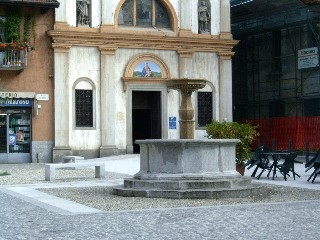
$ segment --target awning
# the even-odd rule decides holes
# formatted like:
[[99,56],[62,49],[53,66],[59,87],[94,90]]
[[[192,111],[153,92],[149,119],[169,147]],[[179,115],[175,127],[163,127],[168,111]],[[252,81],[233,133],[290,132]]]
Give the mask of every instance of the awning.
[[0,92],[0,98],[34,98],[35,96],[35,92]]
[[58,8],[60,4],[57,0],[1,0],[0,3],[0,5],[13,5],[17,6],[17,5],[21,6],[30,7],[49,8]]

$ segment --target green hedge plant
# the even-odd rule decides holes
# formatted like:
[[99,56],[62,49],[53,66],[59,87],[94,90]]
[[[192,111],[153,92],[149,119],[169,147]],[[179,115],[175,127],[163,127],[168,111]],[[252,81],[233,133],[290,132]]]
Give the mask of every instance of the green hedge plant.
[[243,164],[250,159],[252,155],[250,147],[251,143],[258,137],[257,127],[249,123],[226,122],[226,121],[221,122],[217,121],[213,121],[206,126],[206,131],[209,139],[239,139],[240,141],[236,146],[236,164]]

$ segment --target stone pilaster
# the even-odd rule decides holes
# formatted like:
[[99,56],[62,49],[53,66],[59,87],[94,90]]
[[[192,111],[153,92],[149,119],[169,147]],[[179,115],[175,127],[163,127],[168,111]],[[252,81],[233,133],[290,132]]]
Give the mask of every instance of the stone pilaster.
[[55,118],[55,145],[53,149],[53,162],[61,162],[63,156],[71,154],[71,149],[69,145],[69,140],[70,130],[73,127],[69,125],[70,121],[70,115],[71,109],[69,105],[69,99],[71,94],[71,90],[69,86],[69,52],[70,46],[64,45],[66,46],[58,46],[54,47],[54,82],[55,80],[54,87],[55,85],[54,92]]
[[180,0],[180,26],[179,35],[182,36],[192,36],[192,14],[191,14],[193,10],[192,7],[192,1],[188,0]]
[[118,150],[115,143],[116,137],[115,126],[116,128],[116,115],[115,84],[115,79],[114,72],[116,68],[115,64],[116,62],[115,57],[115,53],[116,49],[100,48],[101,56],[101,89],[100,96],[101,130],[101,138],[100,157],[102,157],[117,154]]
[[225,53],[227,54],[220,53],[219,56],[219,66],[220,64],[219,73],[219,120],[222,121],[229,121],[229,122],[233,121],[233,116],[232,89],[232,62],[231,58],[232,54],[230,53]]
[[105,0],[101,1],[102,6],[101,11],[102,15],[101,16],[101,24],[100,28],[101,32],[107,32],[114,31],[115,28],[114,15],[118,16],[118,12],[114,13],[113,9],[113,1],[103,1]]
[[231,22],[230,5],[230,0],[221,0],[220,17],[220,38],[225,39],[232,39],[231,28]]
[[179,77],[182,78],[192,78],[193,76],[193,62],[192,58],[193,56],[193,52],[187,51],[178,51],[179,57]]
[[59,1],[60,3],[59,7],[55,9],[55,22],[67,22],[67,14],[66,12],[68,7],[67,4],[69,3],[66,3],[71,1]]

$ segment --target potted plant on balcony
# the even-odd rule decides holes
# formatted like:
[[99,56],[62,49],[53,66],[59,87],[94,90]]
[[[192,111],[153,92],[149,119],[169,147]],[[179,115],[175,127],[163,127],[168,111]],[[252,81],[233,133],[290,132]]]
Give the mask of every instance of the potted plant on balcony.
[[22,50],[26,49],[27,50],[33,50],[33,47],[30,46],[31,34],[34,41],[35,35],[34,26],[32,21],[34,20],[31,15],[22,16],[21,10],[17,8],[11,7],[6,8],[7,14],[6,19],[0,19],[0,28],[3,27],[5,34],[5,39],[0,39],[1,47],[3,48],[7,47],[13,49],[18,48],[16,49]]
[[236,167],[238,172],[243,175],[245,170],[244,165],[246,161],[250,159],[252,154],[250,147],[251,143],[258,137],[257,127],[249,123],[226,122],[226,121],[221,122],[217,121],[213,121],[206,126],[206,131],[208,135],[208,138],[215,139],[239,139],[240,141],[236,146]]

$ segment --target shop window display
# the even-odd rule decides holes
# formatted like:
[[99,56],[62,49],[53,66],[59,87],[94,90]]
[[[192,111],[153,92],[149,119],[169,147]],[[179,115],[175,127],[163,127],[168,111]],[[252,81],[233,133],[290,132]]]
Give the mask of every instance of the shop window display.
[[9,116],[9,148],[9,152],[12,153],[30,153],[30,115],[22,114],[15,114]]

